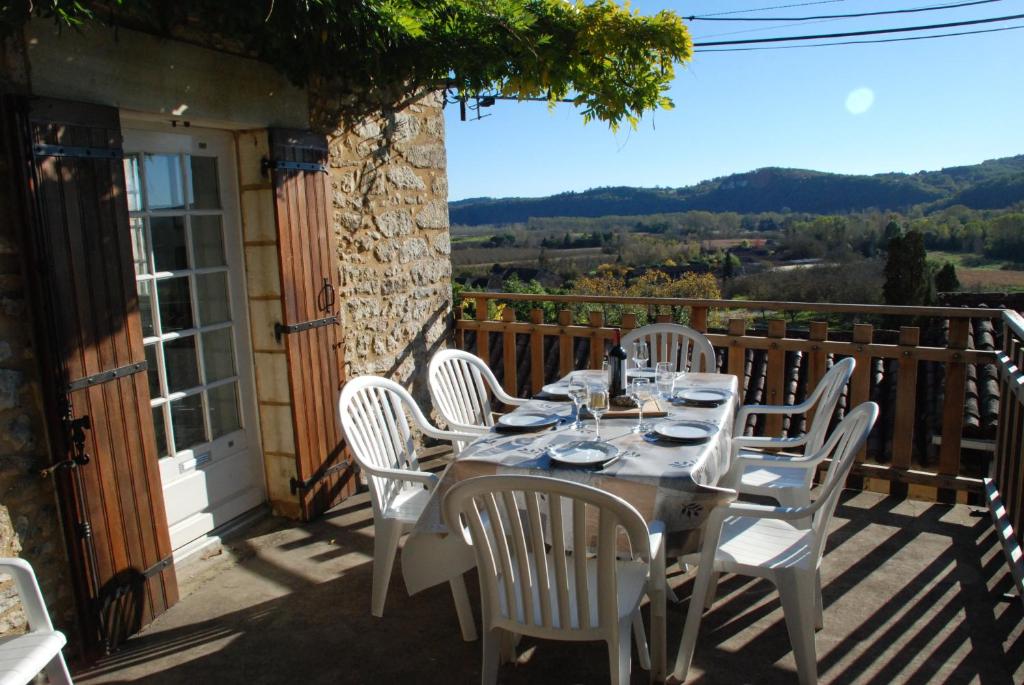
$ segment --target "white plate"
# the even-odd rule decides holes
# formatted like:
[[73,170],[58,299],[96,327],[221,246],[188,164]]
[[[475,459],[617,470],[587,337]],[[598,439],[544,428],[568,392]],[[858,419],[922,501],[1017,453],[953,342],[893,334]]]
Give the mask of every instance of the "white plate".
[[503,415],[498,418],[497,423],[506,428],[529,429],[537,429],[556,424],[559,420],[558,416],[553,415],[549,412],[530,410],[518,411]]
[[689,420],[678,420],[659,423],[654,426],[654,431],[659,437],[679,442],[703,442],[715,435],[719,429],[715,424],[701,421]]
[[555,383],[544,385],[541,390],[545,394],[553,396],[568,397],[568,383],[564,381],[560,381]]
[[610,444],[594,440],[578,440],[550,447],[548,453],[551,459],[563,464],[577,466],[592,466],[604,464],[615,458],[618,454],[618,448]]
[[679,401],[696,404],[709,404],[718,405],[723,403],[730,399],[732,395],[730,391],[722,389],[710,388],[687,388],[677,392],[672,399]]

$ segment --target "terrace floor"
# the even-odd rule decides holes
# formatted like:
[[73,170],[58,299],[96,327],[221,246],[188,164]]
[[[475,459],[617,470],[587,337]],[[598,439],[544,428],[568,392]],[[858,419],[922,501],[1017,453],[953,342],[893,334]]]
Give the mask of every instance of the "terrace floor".
[[[77,683],[365,683],[414,682],[418,685],[479,682],[480,645],[462,642],[447,585],[408,598],[396,564],[384,619],[369,616],[373,519],[366,495],[358,495],[314,523],[296,526],[279,519],[267,519],[225,545],[223,554],[192,565],[182,585],[183,600],[113,656],[75,677]],[[1013,585],[987,512],[980,508],[897,500],[873,493],[848,491],[836,512],[823,571],[825,628],[816,635],[820,678],[822,683],[1024,683],[1024,613],[1020,600],[1003,598]],[[717,604],[705,617],[689,683],[792,683],[797,677],[777,596],[767,582],[726,576],[720,584]],[[501,683],[608,683],[605,646],[525,640],[518,663],[501,668]],[[683,603],[669,606],[670,668],[679,640],[693,578],[672,567],[670,579]],[[633,683],[647,683],[647,674],[634,664]],[[478,611],[477,584],[471,577],[468,587]]]

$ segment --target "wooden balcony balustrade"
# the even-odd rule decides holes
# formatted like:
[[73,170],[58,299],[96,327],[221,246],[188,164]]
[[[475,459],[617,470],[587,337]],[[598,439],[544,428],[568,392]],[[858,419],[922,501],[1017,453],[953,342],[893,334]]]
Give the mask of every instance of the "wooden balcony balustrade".
[[[651,322],[682,321],[706,334],[716,349],[720,371],[738,376],[744,403],[787,404],[798,402],[812,390],[827,370],[831,359],[854,357],[858,363],[840,410],[871,399],[879,403],[883,414],[872,440],[859,457],[851,484],[859,487],[865,477],[889,481],[889,493],[905,497],[910,487],[949,503],[968,492],[979,504],[995,444],[996,403],[999,395],[996,346],[1001,330],[1005,348],[1007,337],[1000,309],[832,304],[722,300],[465,292],[460,300],[475,303],[473,318],[464,318],[462,302],[456,302],[455,345],[486,359],[509,393],[525,397],[575,368],[599,368],[616,332],[636,328],[639,314]],[[831,329],[826,321],[812,321],[800,330],[791,329],[783,315],[808,317],[843,315],[882,324],[910,322],[894,331],[867,323],[854,323],[850,329]],[[1007,414],[1005,390],[999,416],[1012,416],[1016,424],[1014,438],[999,435],[1014,446],[1013,477],[1021,483],[1023,391],[1017,386],[1016,414]],[[748,433],[791,435],[802,431],[806,422],[774,415],[760,425],[747,426]],[[1012,338],[1010,353],[1021,368],[1022,337]],[[1013,491],[1019,513],[1024,486]],[[528,312],[528,321],[517,321],[516,309]],[[759,331],[750,328],[757,321],[765,322]],[[605,320],[609,312],[617,321]]]

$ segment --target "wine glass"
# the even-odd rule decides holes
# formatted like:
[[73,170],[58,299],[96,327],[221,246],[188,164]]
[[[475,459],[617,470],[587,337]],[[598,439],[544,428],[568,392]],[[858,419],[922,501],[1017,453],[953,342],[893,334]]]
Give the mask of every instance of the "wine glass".
[[658,393],[663,399],[670,400],[672,395],[673,383],[676,375],[672,367],[672,362],[658,362],[656,365],[655,377]]
[[635,366],[638,371],[642,371],[647,365],[649,358],[649,348],[647,342],[643,340],[637,340],[633,342],[632,349],[632,358]]
[[581,420],[581,412],[582,406],[589,402],[590,388],[582,374],[577,374],[569,377],[567,393],[574,406],[575,421],[572,428],[577,431],[583,431],[583,424]]
[[595,436],[597,440],[601,440],[600,431],[600,420],[609,407],[609,392],[607,388],[603,386],[592,386],[590,390],[588,402],[588,407],[595,420]]
[[644,432],[650,428],[643,421],[643,404],[651,398],[650,384],[649,379],[643,378],[634,378],[631,382],[628,389],[628,395],[638,407],[638,422],[632,431],[637,433]]

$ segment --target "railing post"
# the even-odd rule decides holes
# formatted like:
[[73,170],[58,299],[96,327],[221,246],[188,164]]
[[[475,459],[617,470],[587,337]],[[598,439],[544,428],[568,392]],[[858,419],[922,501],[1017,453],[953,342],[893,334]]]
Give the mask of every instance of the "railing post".
[[591,311],[589,314],[589,326],[594,329],[590,337],[590,363],[589,368],[594,369],[600,369],[603,360],[604,352],[604,337],[601,331],[604,325],[604,313],[601,311]]
[[[516,358],[516,335],[513,328],[503,325],[502,340],[503,366],[504,372],[503,385],[506,392],[513,396],[518,396],[518,372]],[[507,305],[502,312],[501,319],[506,324],[515,322],[516,318],[515,310]]]
[[[900,328],[899,338],[900,354],[898,361],[896,404],[892,444],[892,468],[905,470],[910,469],[912,462],[913,443],[916,413],[918,362],[916,350],[920,341],[920,329],[916,327],[905,327]],[[909,491],[906,483],[893,480],[890,484],[890,495],[905,497]]]
[[[819,321],[809,323],[809,333],[810,349],[807,354],[807,376],[806,393],[810,394],[817,386],[827,371],[827,353],[821,343],[826,341],[828,336],[828,323]],[[809,427],[814,417],[813,407],[806,416],[806,426]]]
[[453,301],[452,312],[454,324],[454,343],[457,349],[465,350],[465,331],[459,325],[459,321],[463,318],[462,303],[462,299]]
[[531,361],[530,372],[531,394],[537,394],[544,384],[545,376],[544,351],[544,335],[540,327],[543,323],[543,309],[533,308],[530,312],[530,322],[533,327],[530,333],[530,353]]
[[728,334],[730,338],[727,356],[727,372],[736,376],[741,399],[745,395],[746,367],[746,347],[743,342],[746,331],[747,320],[743,318],[731,318],[728,323]]
[[[477,331],[476,340],[477,350],[477,354],[486,364],[490,365],[490,332],[481,326]],[[489,300],[485,297],[476,297],[476,306],[475,319],[479,322],[485,322],[488,320],[487,313]]]
[[570,309],[561,309],[558,314],[558,323],[561,328],[559,332],[559,376],[563,377],[574,370],[574,361],[573,336],[565,329],[572,324],[572,315]]
[[707,333],[708,327],[708,307],[704,306],[691,306],[690,323],[692,328],[702,333]]
[[[961,354],[954,352],[953,359],[946,364],[945,392],[942,415],[942,428],[938,470],[941,475],[959,475],[960,466],[966,382],[966,367]],[[950,350],[965,350],[968,342],[970,320],[966,318],[950,318],[949,323],[948,346]],[[938,498],[939,502],[955,503],[955,491],[940,488]]]
[[[868,400],[870,395],[871,365],[872,357],[870,352],[867,348],[872,344],[874,327],[870,324],[854,324],[852,337],[855,347],[854,358],[856,362],[856,367],[851,379],[849,395],[850,399],[847,410],[851,410]],[[863,488],[863,477],[854,475],[847,479],[850,486],[859,489]],[[866,442],[856,456],[856,462],[861,463],[866,461],[867,447]]]
[[[767,395],[765,403],[771,405],[780,405],[784,403],[785,351],[777,342],[771,342],[767,351],[766,368],[766,382],[765,387]],[[781,436],[784,416],[776,414],[768,414],[765,421],[765,435],[772,436]],[[786,332],[786,321],[782,319],[773,319],[768,321],[768,338],[779,339],[785,338]]]

